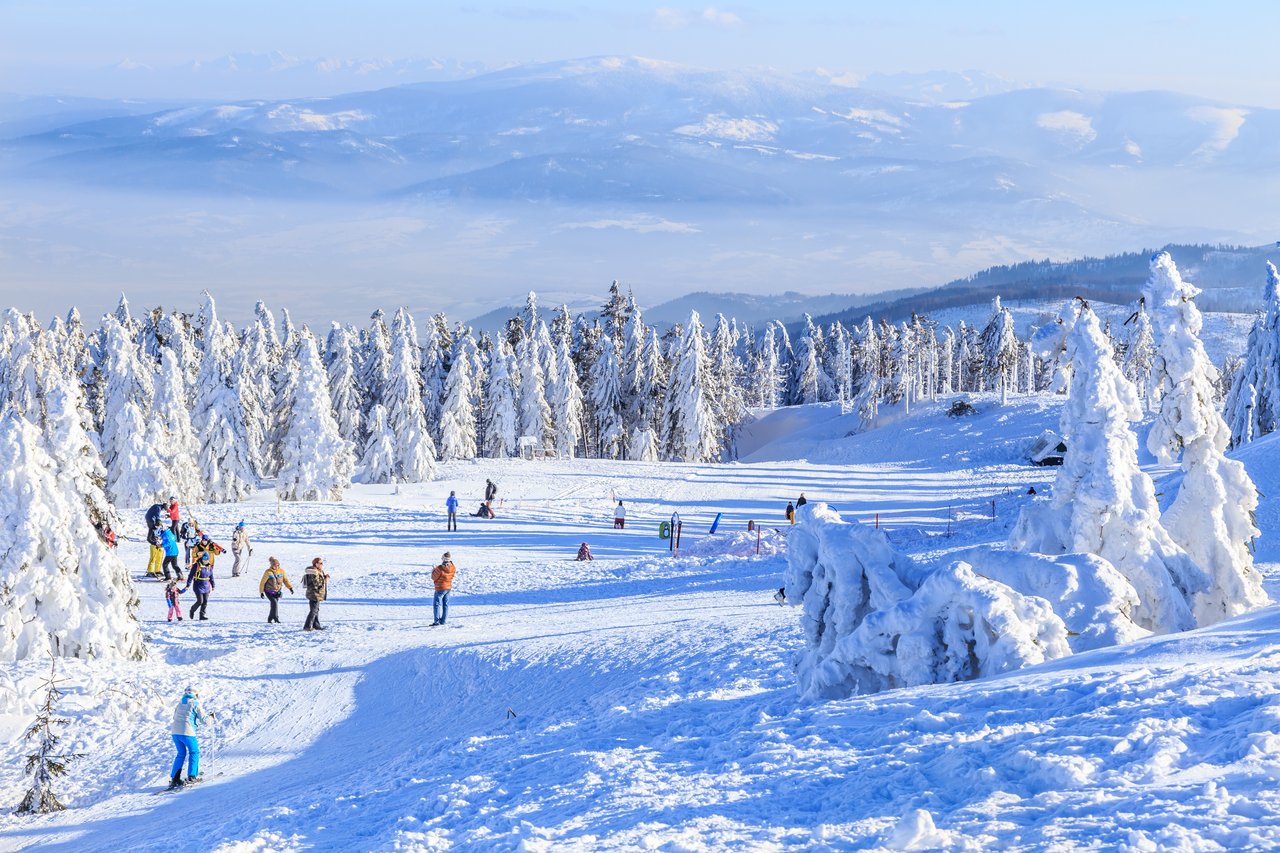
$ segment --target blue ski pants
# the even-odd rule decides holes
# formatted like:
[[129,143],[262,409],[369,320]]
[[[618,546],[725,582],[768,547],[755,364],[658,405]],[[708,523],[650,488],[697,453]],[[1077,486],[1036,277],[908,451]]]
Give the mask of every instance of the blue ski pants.
[[199,748],[196,736],[180,735],[174,734],[172,736],[177,752],[170,775],[171,777],[180,774],[185,759],[188,767],[187,773],[189,777],[197,777],[199,773]]

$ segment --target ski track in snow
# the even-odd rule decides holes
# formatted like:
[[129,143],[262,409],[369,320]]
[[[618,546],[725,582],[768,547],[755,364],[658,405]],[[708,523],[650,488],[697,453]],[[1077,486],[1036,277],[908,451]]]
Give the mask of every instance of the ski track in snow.
[[[134,665],[66,660],[66,747],[84,753],[58,788],[72,808],[45,818],[0,817],[0,850],[383,850],[1056,849],[1204,850],[1272,847],[1280,820],[1280,655],[1264,639],[1280,629],[1280,612],[1269,608],[1213,628],[1085,654],[989,680],[900,690],[817,705],[799,703],[789,660],[802,643],[797,610],[772,603],[783,570],[781,509],[800,492],[872,523],[878,512],[895,546],[922,559],[1005,538],[1027,485],[1046,486],[1054,472],[1025,466],[1014,451],[1056,418],[1056,408],[1036,398],[955,426],[937,410],[841,444],[847,424],[822,417],[781,444],[803,460],[721,465],[493,461],[442,465],[442,480],[424,485],[357,487],[343,504],[283,504],[265,492],[243,505],[196,507],[200,520],[224,545],[241,517],[255,536],[248,577],[230,578],[231,554],[221,556],[207,623],[165,624],[162,583],[138,582],[151,657]],[[156,798],[173,754],[166,723],[181,686],[192,681],[218,718],[202,738],[204,782],[194,789]],[[0,706],[0,789],[6,802],[20,798],[20,738],[44,664],[35,661],[6,669],[21,698]],[[302,634],[301,568],[319,553],[333,576],[319,634]],[[268,554],[279,556],[299,593],[281,601],[282,625],[268,626],[256,586]],[[496,521],[462,517],[456,535],[444,532],[443,498],[454,488],[473,512],[486,476],[502,488]],[[449,549],[459,569],[447,627],[432,628],[430,568]],[[673,560],[655,529],[674,509],[682,513],[684,556]],[[752,550],[746,519],[767,522],[762,557],[714,553]],[[129,566],[145,565],[144,547],[136,539],[121,545]],[[627,530],[610,530],[616,498],[629,506]],[[725,511],[722,533],[709,542],[705,531],[717,511]],[[582,540],[590,542],[596,562],[571,561]]]

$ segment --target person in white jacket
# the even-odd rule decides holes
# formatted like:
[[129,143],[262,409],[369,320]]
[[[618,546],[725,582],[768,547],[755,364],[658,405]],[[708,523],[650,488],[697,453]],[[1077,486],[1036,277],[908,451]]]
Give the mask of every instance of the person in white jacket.
[[[213,716],[211,712],[206,714],[199,702],[197,688],[187,685],[179,702],[174,708],[171,726],[171,733],[177,752],[172,765],[170,787],[171,789],[199,781],[199,749],[197,735],[200,726]],[[187,764],[187,778],[183,780],[181,773],[184,760]]]
[[[232,537],[232,549],[234,560],[232,571],[232,577],[240,576],[242,565],[242,555],[246,550],[251,557],[252,549],[245,523],[242,519],[235,528]],[[243,564],[247,571],[247,558],[244,558]]]
[[626,511],[622,500],[619,500],[614,512],[614,529],[624,529],[625,525]]

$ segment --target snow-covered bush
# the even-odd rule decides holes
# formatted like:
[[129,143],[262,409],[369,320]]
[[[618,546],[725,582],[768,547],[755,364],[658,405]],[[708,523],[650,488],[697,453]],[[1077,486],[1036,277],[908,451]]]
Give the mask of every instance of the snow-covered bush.
[[135,611],[137,600],[126,568],[95,532],[82,497],[73,492],[75,482],[71,477],[60,478],[57,465],[44,448],[39,431],[15,412],[0,417],[0,526],[5,544],[0,550],[0,660],[12,661],[44,656],[140,658],[144,649]]
[[916,684],[962,680],[1005,671],[1070,654],[1066,628],[1044,599],[1027,596],[998,581],[978,576],[970,565],[960,561],[932,571],[895,552],[881,531],[846,521],[824,504],[810,504],[800,514],[790,534],[785,589],[787,600],[802,603],[801,625],[807,642],[796,667],[801,690],[807,698],[832,698]]

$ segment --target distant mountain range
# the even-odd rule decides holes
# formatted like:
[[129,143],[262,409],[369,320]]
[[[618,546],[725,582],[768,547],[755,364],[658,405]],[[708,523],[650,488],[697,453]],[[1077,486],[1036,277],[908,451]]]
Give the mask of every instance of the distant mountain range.
[[[1269,244],[1280,233],[1280,112],[1161,92],[1110,93],[1023,87],[978,73],[849,77],[708,71],[632,57],[598,57],[476,73],[470,68],[435,69],[444,78],[323,98],[152,102],[0,97],[0,177],[17,210],[30,198],[46,218],[10,217],[0,230],[10,256],[0,272],[23,288],[61,270],[70,282],[94,276],[113,288],[162,276],[200,287],[267,282],[286,291],[358,281],[363,300],[408,301],[402,290],[425,280],[447,308],[518,271],[508,286],[514,302],[530,287],[590,291],[616,277],[633,282],[654,305],[691,291],[764,294],[786,291],[861,294],[922,287],[989,265],[1043,257],[1068,258],[1171,243]],[[172,226],[161,254],[146,236],[157,220]],[[169,209],[174,198],[211,200],[176,216]],[[301,74],[305,63],[258,57]],[[138,201],[159,200],[131,222]],[[485,291],[491,306],[508,293]]]

